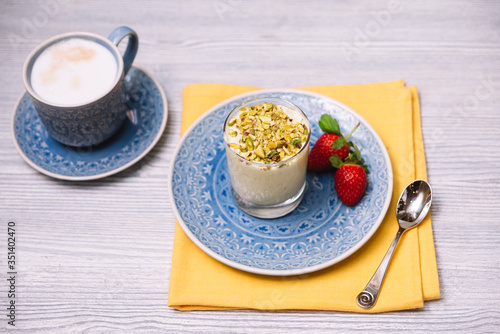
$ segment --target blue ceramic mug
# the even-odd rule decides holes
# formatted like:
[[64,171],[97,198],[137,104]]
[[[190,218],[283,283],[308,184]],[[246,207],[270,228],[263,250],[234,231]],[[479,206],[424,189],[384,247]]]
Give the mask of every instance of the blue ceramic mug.
[[[76,147],[98,145],[113,135],[120,127],[127,116],[127,112],[130,108],[126,105],[126,96],[123,85],[124,78],[131,66],[138,49],[138,36],[132,29],[123,26],[114,30],[107,39],[95,34],[78,32],[59,35],[52,38],[39,45],[28,57],[24,66],[23,73],[24,85],[45,128],[52,138],[63,144]],[[40,80],[32,78],[33,67],[39,57],[41,65],[44,51],[54,46],[61,50],[59,46],[74,42],[65,40],[76,39],[77,43],[83,43],[91,46],[82,57],[89,56],[94,57],[95,53],[89,53],[93,46],[107,54],[108,64],[112,64],[116,71],[115,77],[108,76],[109,85],[100,90],[90,100],[71,102],[72,95],[67,92],[68,87],[74,85],[81,90],[81,78],[75,75],[71,81],[60,82],[61,93],[58,88],[50,90],[51,98],[55,95],[55,99],[46,98],[50,95],[41,96],[42,90],[36,90],[33,86],[34,80]],[[61,64],[67,61],[59,56],[53,56],[47,64],[43,70],[40,75],[44,74],[42,82],[50,83],[67,73],[57,73],[67,71],[67,67],[60,68]],[[86,71],[83,66],[79,71],[85,75],[91,75],[90,79],[99,84],[103,81],[97,69],[94,80],[90,71]],[[117,47],[124,37],[128,37],[128,43],[123,57]],[[77,98],[80,93],[84,95],[89,92],[82,90],[73,92]],[[57,100],[57,94],[65,94],[61,98],[67,99],[63,103]],[[81,57],[72,61],[76,64],[80,64]],[[110,67],[101,62],[99,66]],[[56,54],[53,47],[49,52]],[[94,85],[84,87],[95,89]],[[92,45],[95,43],[101,46]],[[78,49],[78,45],[74,46]],[[111,55],[105,51],[109,51]]]

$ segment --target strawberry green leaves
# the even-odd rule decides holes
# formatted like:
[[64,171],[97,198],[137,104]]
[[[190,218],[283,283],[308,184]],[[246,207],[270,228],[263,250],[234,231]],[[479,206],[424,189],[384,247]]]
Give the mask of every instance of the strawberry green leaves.
[[368,168],[363,158],[361,158],[361,154],[359,150],[356,146],[356,150],[354,151],[349,152],[347,158],[343,160],[337,156],[333,155],[329,158],[330,162],[334,168],[338,169],[344,165],[358,165],[362,167],[365,171],[367,175],[369,172]]
[[332,118],[329,114],[323,114],[320,119],[319,124],[320,127],[324,132],[336,134],[338,137],[333,143],[331,148],[334,150],[339,150],[346,145],[351,146],[355,145],[351,142],[347,141],[357,128],[359,127],[360,123],[357,124],[345,138],[340,131],[340,127],[337,120]]
[[343,160],[336,155],[332,155],[329,159],[331,163],[334,168],[339,168],[344,164]]
[[346,145],[347,144],[348,144],[346,140],[343,136],[340,136],[339,138],[334,141],[331,148],[335,150],[336,149],[340,149]]
[[355,147],[354,143],[352,141],[348,142],[349,137],[353,134],[355,130],[359,127],[360,123],[358,123],[345,138],[341,134],[340,137],[333,143],[332,148],[333,149],[337,149],[341,148],[347,144],[350,147]]
[[362,160],[361,155],[361,153],[359,149],[353,142],[349,142],[351,148],[352,147],[354,150],[354,155],[356,159],[360,161]]
[[[342,135],[340,131],[340,127],[336,119],[333,119],[330,115],[326,114],[323,114],[320,119],[319,123],[318,123],[320,127],[323,131],[327,133],[331,133],[335,134],[339,136],[343,136]],[[344,145],[340,146],[341,147]]]

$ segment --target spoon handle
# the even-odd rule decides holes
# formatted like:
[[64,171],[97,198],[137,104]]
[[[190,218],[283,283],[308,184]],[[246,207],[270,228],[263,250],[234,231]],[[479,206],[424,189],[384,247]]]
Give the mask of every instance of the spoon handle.
[[365,288],[357,297],[357,302],[359,306],[365,309],[369,309],[373,307],[378,297],[383,280],[394,251],[402,235],[406,229],[400,227],[395,237],[381,263],[371,279]]

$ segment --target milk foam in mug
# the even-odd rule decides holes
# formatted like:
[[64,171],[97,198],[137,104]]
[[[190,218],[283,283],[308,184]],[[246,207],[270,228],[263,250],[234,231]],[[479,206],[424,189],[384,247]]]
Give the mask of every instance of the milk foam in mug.
[[43,99],[49,102],[61,105],[74,105],[89,102],[103,95],[111,89],[117,75],[117,63],[112,53],[105,47],[90,40],[79,38],[72,38],[63,40],[51,46],[42,52],[34,62],[31,74],[31,84],[34,91]]

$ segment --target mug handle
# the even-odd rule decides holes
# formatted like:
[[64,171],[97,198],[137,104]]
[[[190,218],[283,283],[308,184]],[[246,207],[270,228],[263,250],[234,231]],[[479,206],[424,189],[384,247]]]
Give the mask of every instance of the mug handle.
[[126,75],[132,64],[138,50],[138,45],[139,43],[138,36],[135,31],[130,28],[125,26],[122,26],[115,29],[107,38],[112,42],[117,46],[118,46],[122,39],[129,36],[128,44],[125,52],[123,56],[124,68],[124,76]]

